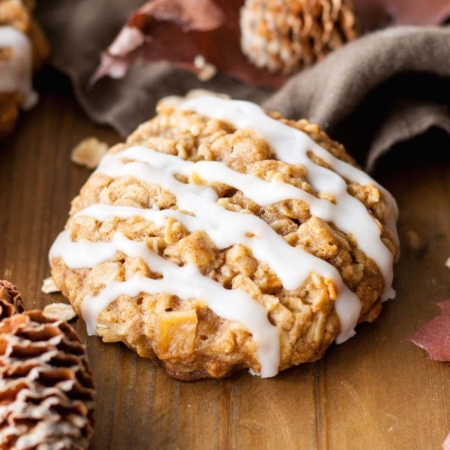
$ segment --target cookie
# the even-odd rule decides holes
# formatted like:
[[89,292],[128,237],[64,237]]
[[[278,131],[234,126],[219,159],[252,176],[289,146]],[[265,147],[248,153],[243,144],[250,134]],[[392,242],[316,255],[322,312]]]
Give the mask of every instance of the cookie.
[[86,321],[89,334],[99,334],[105,343],[121,341],[140,355],[158,361],[172,377],[182,380],[225,377],[242,368],[266,378],[297,364],[318,360],[335,340],[339,343],[354,335],[357,322],[376,320],[382,301],[392,297],[393,262],[399,249],[396,233],[397,209],[393,197],[358,167],[342,146],[306,120],[290,121],[277,114],[268,115],[253,103],[210,97],[202,97],[160,106],[156,117],[140,126],[124,143],[112,147],[72,203],[69,221],[50,251],[53,279],[79,315]]
[[5,137],[13,131],[18,118],[20,109],[26,110],[34,106],[37,101],[37,95],[32,88],[32,74],[40,69],[47,58],[49,50],[48,43],[39,26],[32,17],[32,11],[34,7],[34,3],[30,1],[12,0],[2,0],[0,4],[0,139]]

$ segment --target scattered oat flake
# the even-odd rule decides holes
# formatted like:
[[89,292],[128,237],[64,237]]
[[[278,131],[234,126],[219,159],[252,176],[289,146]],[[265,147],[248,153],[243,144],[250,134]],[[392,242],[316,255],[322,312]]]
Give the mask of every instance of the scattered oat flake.
[[201,55],[197,55],[194,60],[194,65],[199,71],[197,76],[200,81],[208,81],[214,77],[217,73],[217,69],[214,65],[207,62],[205,58]]
[[436,303],[442,310],[441,314],[424,325],[409,338],[410,341],[427,351],[431,360],[450,361],[450,299]]
[[104,142],[100,141],[94,137],[90,137],[81,141],[78,145],[74,147],[71,153],[71,161],[75,163],[86,167],[90,169],[95,169],[98,165],[101,159],[106,153],[108,149],[108,145]]
[[56,285],[52,277],[49,277],[43,280],[43,282],[42,289],[41,287],[42,292],[46,293],[47,294],[60,292],[60,290]]
[[46,306],[43,311],[44,315],[52,319],[67,321],[69,321],[75,318],[76,314],[71,305],[63,303],[53,303]]
[[446,260],[445,265],[450,271],[450,257]]
[[423,238],[416,232],[412,230],[408,230],[406,233],[406,237],[408,246],[411,250],[422,250],[425,246],[426,244]]

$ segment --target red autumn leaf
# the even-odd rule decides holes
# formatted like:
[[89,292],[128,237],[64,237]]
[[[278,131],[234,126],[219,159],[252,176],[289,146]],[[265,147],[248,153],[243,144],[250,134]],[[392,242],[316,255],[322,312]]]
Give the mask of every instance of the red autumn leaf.
[[194,63],[199,54],[222,73],[250,84],[278,88],[286,81],[286,77],[272,74],[256,67],[247,60],[240,47],[239,11],[245,0],[154,0],[147,3],[130,16],[126,25],[107,50],[103,52],[100,66],[93,78],[93,82],[106,75],[116,78],[123,78],[131,63],[139,59],[151,62],[165,61],[198,74],[203,69]]
[[354,0],[354,3],[358,18],[364,30],[371,30],[377,28],[388,26],[405,25],[438,25],[443,23],[450,14],[450,0]]
[[443,450],[450,450],[450,433],[449,433],[446,438],[443,444],[442,449]]
[[434,360],[445,361],[450,361],[450,299],[436,303],[442,309],[442,313],[437,317],[433,319],[423,326],[408,339],[421,348],[425,349],[428,353],[430,358]]

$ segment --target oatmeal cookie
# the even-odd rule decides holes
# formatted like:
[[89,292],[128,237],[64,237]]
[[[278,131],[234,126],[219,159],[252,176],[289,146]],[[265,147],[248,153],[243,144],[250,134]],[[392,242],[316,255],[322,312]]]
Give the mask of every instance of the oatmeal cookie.
[[37,100],[37,95],[32,89],[32,75],[40,69],[48,57],[49,48],[48,43],[41,29],[32,16],[34,1],[18,0],[0,0],[0,140],[12,132],[19,116],[19,110],[31,108]]
[[140,126],[124,143],[112,147],[74,200],[65,231],[58,236],[50,252],[53,279],[87,324],[89,334],[99,334],[105,343],[121,341],[142,356],[156,359],[172,377],[182,380],[225,377],[242,368],[266,378],[297,364],[318,360],[333,341],[342,342],[352,336],[357,322],[376,320],[380,312],[382,299],[392,298],[392,265],[398,250],[395,202],[388,192],[358,168],[343,146],[330,139],[321,129],[305,120],[291,121],[278,114],[268,115],[253,103],[210,97],[205,97],[159,105],[158,116]]

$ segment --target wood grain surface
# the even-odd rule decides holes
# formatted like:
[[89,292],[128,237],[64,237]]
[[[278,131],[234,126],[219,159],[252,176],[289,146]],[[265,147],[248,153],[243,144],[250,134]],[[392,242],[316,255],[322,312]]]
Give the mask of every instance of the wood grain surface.
[[[307,449],[330,450],[439,449],[450,429],[450,365],[428,360],[426,354],[406,339],[425,322],[438,314],[440,309],[431,303],[450,296],[450,273],[443,264],[450,255],[450,162],[449,141],[444,134],[436,132],[432,136],[401,147],[382,162],[375,175],[397,198],[401,214],[399,227],[402,244],[402,255],[395,269],[396,299],[386,304],[376,324],[359,326],[357,336],[341,346],[333,345],[321,361],[291,369],[271,379],[259,379],[244,372],[222,382],[211,380],[188,383],[172,380],[150,361],[140,358],[121,344],[103,344],[99,338],[87,336],[84,323],[80,320],[73,323],[87,345],[98,393],[95,436],[91,448],[96,450],[193,449]],[[41,291],[42,280],[49,276],[48,249],[66,221],[70,202],[91,172],[73,164],[69,160],[70,149],[83,138],[94,135],[112,144],[121,139],[113,130],[93,124],[75,103],[67,81],[47,70],[40,78],[41,101],[37,108],[24,115],[14,136],[0,144],[0,277],[14,281],[22,292],[28,307],[42,307],[56,301],[65,301],[60,294],[45,295]],[[418,251],[408,247],[406,237],[412,230],[427,242],[425,249]]]

